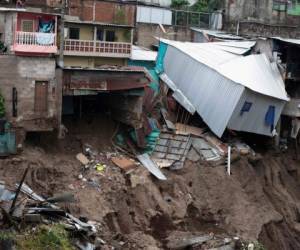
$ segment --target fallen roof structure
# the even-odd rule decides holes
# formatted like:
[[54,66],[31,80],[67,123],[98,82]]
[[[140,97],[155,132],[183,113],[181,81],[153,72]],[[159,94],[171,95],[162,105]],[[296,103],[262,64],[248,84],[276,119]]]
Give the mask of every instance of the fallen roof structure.
[[243,37],[228,33],[218,30],[213,30],[201,29],[193,27],[191,27],[191,30],[195,32],[194,38],[195,40],[195,42],[201,42],[220,41],[238,41],[245,40]]
[[270,136],[272,136],[275,127],[285,104],[289,99],[285,90],[284,83],[275,63],[271,64],[264,54],[243,56],[246,53],[255,45],[255,42],[234,42],[212,43],[191,43],[177,42],[163,39],[161,40],[157,62],[157,69],[160,73],[161,78],[174,92],[173,97],[191,113],[197,112],[211,129],[218,137],[222,136],[226,128]]

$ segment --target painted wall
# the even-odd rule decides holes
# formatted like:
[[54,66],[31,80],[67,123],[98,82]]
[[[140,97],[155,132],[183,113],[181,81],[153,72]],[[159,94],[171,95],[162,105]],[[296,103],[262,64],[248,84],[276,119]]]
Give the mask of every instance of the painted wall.
[[[271,135],[271,127],[266,125],[265,121],[265,117],[269,107],[271,105],[275,107],[275,128],[279,119],[284,106],[286,102],[270,97],[258,94],[248,89],[246,89],[243,94],[238,103],[232,115],[228,124],[228,128],[239,131],[251,132],[264,135]],[[245,101],[253,103],[249,111],[250,112],[244,112],[241,116],[241,110],[245,102]]]
[[[59,125],[58,117],[60,117],[59,111],[60,101],[59,97],[61,92],[57,83],[55,68],[55,58],[35,57],[18,57],[11,55],[0,55],[0,89],[5,99],[6,109],[6,115],[15,127],[20,127],[27,131],[48,131],[58,127]],[[38,114],[34,112],[35,81],[48,81],[48,112],[44,114]],[[15,87],[17,91],[17,117],[13,117],[12,112],[12,88]]]
[[[131,29],[112,27],[108,27],[98,26],[98,28],[104,30],[104,31],[109,30],[115,31],[116,42],[130,42],[131,40]],[[79,40],[94,40],[94,25],[87,25],[68,23],[70,24],[66,24],[66,27],[70,27],[79,28],[80,30]]]
[[88,57],[70,56],[65,56],[64,59],[64,65],[67,67],[74,67],[91,68],[98,67],[102,65],[114,65],[123,66],[127,65],[127,59],[119,58],[115,58],[95,57]]

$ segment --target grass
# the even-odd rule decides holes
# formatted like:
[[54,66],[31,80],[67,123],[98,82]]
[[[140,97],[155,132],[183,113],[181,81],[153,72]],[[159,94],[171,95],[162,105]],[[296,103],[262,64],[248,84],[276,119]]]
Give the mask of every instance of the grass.
[[35,232],[31,232],[25,235],[20,236],[17,240],[17,249],[20,250],[75,250],[70,241],[69,234],[61,224],[57,224],[50,226],[39,226]]

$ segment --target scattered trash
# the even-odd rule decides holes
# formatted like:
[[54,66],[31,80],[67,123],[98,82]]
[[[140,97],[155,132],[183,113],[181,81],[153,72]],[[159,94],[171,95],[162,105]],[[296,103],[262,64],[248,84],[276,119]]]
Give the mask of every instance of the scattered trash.
[[81,164],[85,165],[84,166],[88,164],[90,162],[87,157],[83,154],[82,153],[78,153],[76,156],[76,159],[81,162]]
[[104,164],[97,163],[94,167],[98,172],[102,172],[106,169],[106,165]]
[[234,148],[242,155],[247,155],[251,153],[251,154],[255,154],[255,153],[251,148],[250,146],[243,142],[237,141],[232,143],[231,143]]
[[190,135],[201,136],[203,134],[204,130],[204,129],[197,127],[187,125],[180,123],[176,123],[175,126],[176,130],[175,131],[176,134],[183,135]]
[[16,194],[6,189],[4,184],[0,184],[0,201],[10,201],[14,199],[15,195]]
[[197,244],[198,245],[202,244],[212,239],[213,239],[213,235],[204,235],[206,236],[201,236],[197,237],[187,238],[179,239],[176,241],[169,242],[167,246],[168,249],[184,249],[192,246]]

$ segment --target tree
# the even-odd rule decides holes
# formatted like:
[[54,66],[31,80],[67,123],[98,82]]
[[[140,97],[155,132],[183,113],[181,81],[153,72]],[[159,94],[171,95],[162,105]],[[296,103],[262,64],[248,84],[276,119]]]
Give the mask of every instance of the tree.
[[194,11],[203,12],[211,12],[215,10],[215,9],[219,9],[223,7],[224,1],[225,0],[199,0],[190,8]]
[[5,114],[5,100],[2,94],[1,93],[0,91],[0,118],[3,118]]
[[177,9],[181,9],[189,4],[190,3],[186,0],[172,0],[171,7]]

